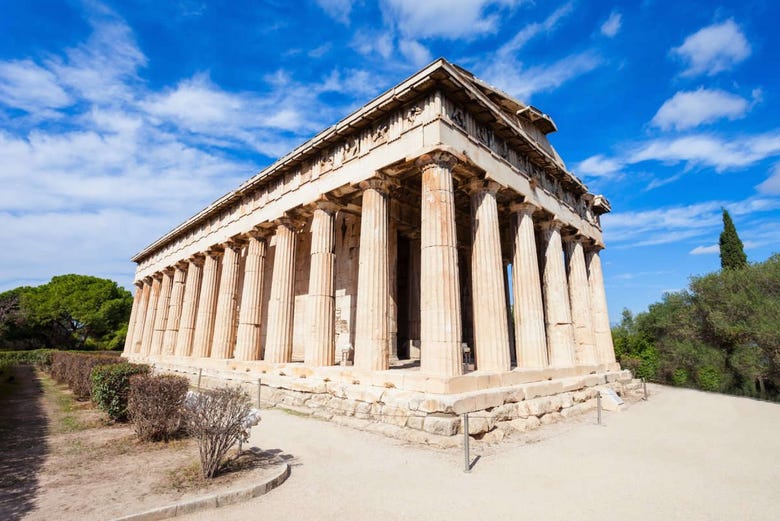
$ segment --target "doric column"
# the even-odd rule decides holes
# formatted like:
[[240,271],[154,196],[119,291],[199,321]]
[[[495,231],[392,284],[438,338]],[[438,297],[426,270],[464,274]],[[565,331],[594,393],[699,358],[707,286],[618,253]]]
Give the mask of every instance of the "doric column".
[[235,358],[239,360],[258,360],[260,356],[260,330],[262,319],[262,301],[265,263],[267,247],[266,239],[258,235],[251,235],[248,239],[247,254],[245,264],[244,283],[241,302],[235,354]]
[[128,327],[123,352],[125,355],[132,352],[133,346],[133,336],[135,329],[135,323],[140,312],[138,308],[140,307],[143,293],[143,287],[142,283],[136,283],[136,289],[134,294],[133,303],[130,316],[128,323]]
[[224,244],[224,253],[222,259],[222,266],[219,286],[212,346],[210,354],[211,358],[222,359],[232,358],[236,335],[236,320],[237,316],[240,251],[243,244],[239,241],[230,241]]
[[593,325],[592,318],[590,290],[582,241],[584,237],[578,234],[565,236],[566,264],[571,311],[575,345],[575,357],[577,365],[592,365],[597,363],[595,348]]
[[554,367],[570,367],[575,364],[574,343],[566,276],[563,254],[561,232],[562,223],[555,218],[542,223],[543,236],[545,248],[544,257],[543,284],[549,359],[550,365]]
[[592,314],[597,359],[599,363],[605,364],[616,363],[615,355],[609,320],[604,282],[599,252],[602,246],[596,245],[587,252],[588,279],[592,300]]
[[144,323],[141,353],[145,356],[149,355],[153,341],[153,335],[155,327],[157,306],[160,294],[161,284],[162,279],[161,274],[156,274],[152,276],[151,290],[150,290],[146,315]]
[[171,269],[165,269],[162,274],[160,294],[156,304],[154,329],[150,351],[152,355],[162,354],[162,345],[167,323],[167,316],[169,308],[170,298],[172,286],[173,272]]
[[217,250],[211,250],[206,253],[204,264],[202,280],[198,304],[192,352],[192,357],[204,358],[210,356],[210,349],[213,336],[220,266],[220,260],[221,252]]
[[411,238],[409,248],[408,281],[408,300],[409,304],[408,313],[408,319],[409,339],[419,343],[420,338],[420,315],[421,267],[421,244],[419,235],[415,233]]
[[142,292],[141,297],[141,301],[139,307],[139,311],[136,317],[135,327],[133,332],[132,349],[132,353],[143,353],[142,346],[149,304],[151,289],[151,281],[147,278],[140,282],[141,286],[140,287]]
[[294,286],[296,235],[293,224],[288,218],[277,220],[276,241],[268,316],[268,330],[266,341],[265,360],[274,363],[285,363],[291,361],[292,353],[294,298]]
[[539,208],[531,203],[526,202],[510,207],[514,214],[514,228],[515,234],[512,266],[513,306],[515,329],[515,342],[518,368],[542,368],[548,365],[547,343],[545,329],[545,319],[542,296],[542,286],[540,277],[533,218],[533,213]]
[[389,280],[388,255],[388,219],[387,186],[386,180],[375,178],[359,183],[363,190],[361,220],[355,346],[355,366],[360,369],[369,370],[385,370],[389,368],[388,320]]
[[335,302],[334,285],[335,263],[335,216],[338,206],[325,201],[319,201],[313,213],[311,229],[311,245],[309,287],[306,313],[308,328],[305,344],[304,362],[314,366],[327,366],[335,364]]
[[471,199],[471,226],[472,230],[471,275],[476,368],[483,371],[508,371],[510,366],[508,329],[505,304],[505,290],[502,269],[501,246],[496,196],[499,185],[492,181],[473,180],[468,186]]
[[445,377],[459,375],[463,373],[461,336],[462,332],[457,244],[452,169],[457,161],[454,156],[445,152],[435,152],[421,156],[416,162],[422,173],[421,228],[421,372]]
[[192,351],[198,304],[200,296],[204,262],[202,256],[197,256],[189,259],[187,269],[184,295],[178,333],[176,337],[176,343],[175,354],[178,356],[190,356]]
[[173,277],[170,300],[167,314],[166,327],[163,339],[162,355],[172,355],[175,353],[176,341],[179,329],[185,287],[186,269],[186,265],[180,264],[176,265]]

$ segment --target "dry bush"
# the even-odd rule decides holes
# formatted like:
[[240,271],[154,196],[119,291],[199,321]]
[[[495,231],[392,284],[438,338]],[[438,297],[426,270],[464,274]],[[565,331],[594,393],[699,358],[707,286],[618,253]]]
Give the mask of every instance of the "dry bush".
[[184,425],[184,402],[188,391],[189,383],[185,377],[172,375],[153,375],[139,374],[131,377],[127,409],[135,431],[139,439],[146,441],[168,441],[180,433]]
[[118,357],[106,354],[76,353],[59,351],[52,354],[51,376],[60,383],[65,383],[73,392],[75,397],[81,401],[90,398],[92,386],[91,377],[92,369],[100,365],[106,365],[119,363],[124,361]]
[[222,467],[224,457],[232,446],[242,439],[247,428],[247,418],[253,418],[249,395],[237,387],[228,386],[209,391],[189,395],[186,404],[187,431],[198,440],[202,473],[205,478],[213,478]]

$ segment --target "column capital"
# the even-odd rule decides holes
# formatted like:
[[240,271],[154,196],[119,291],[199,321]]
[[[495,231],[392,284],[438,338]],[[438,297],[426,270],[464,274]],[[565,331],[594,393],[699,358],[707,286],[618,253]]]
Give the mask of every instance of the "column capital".
[[475,193],[486,192],[490,193],[494,195],[502,188],[502,184],[490,179],[473,179],[468,182],[465,188],[469,195],[474,195]]
[[572,229],[563,228],[561,232],[562,237],[564,241],[571,242],[577,242],[583,244],[587,237],[578,230]]
[[416,166],[422,170],[431,166],[436,166],[451,169],[459,162],[459,158],[454,154],[446,150],[436,150],[420,155],[415,161]]
[[189,264],[190,263],[194,264],[198,266],[203,266],[205,259],[205,254],[203,253],[197,253],[192,255],[186,260]]
[[237,235],[227,240],[222,244],[225,249],[229,248],[235,251],[236,250],[242,248],[245,244],[246,241],[239,235]]
[[390,189],[398,185],[397,179],[391,178],[384,174],[378,174],[373,177],[362,181],[357,184],[362,190],[372,189],[386,195]]
[[221,257],[224,252],[224,248],[222,244],[217,244],[219,245],[214,245],[208,248],[204,253],[205,257],[217,258]]
[[539,222],[540,228],[544,230],[555,230],[560,231],[565,223],[559,219],[555,215],[554,217]]
[[282,226],[288,229],[293,232],[297,232],[304,226],[305,222],[300,216],[289,211],[285,211],[279,218],[273,220],[273,223],[277,225],[277,227]]
[[168,266],[162,269],[161,272],[162,275],[171,275],[175,270],[175,265],[171,265],[173,266]]
[[537,211],[541,209],[541,206],[526,200],[522,202],[516,203],[511,203],[509,206],[510,211],[514,213],[519,213],[530,216]]
[[336,213],[342,206],[337,203],[326,196],[328,195],[323,195],[311,204],[314,210],[318,209],[326,212],[331,215]]
[[185,259],[178,261],[172,267],[176,270],[186,270],[188,265],[188,261]]
[[142,278],[141,280],[137,280],[132,283],[138,288],[142,288],[144,284],[144,280]]
[[606,248],[603,242],[594,239],[590,239],[590,241],[584,244],[585,250],[589,252],[593,252],[597,253]]

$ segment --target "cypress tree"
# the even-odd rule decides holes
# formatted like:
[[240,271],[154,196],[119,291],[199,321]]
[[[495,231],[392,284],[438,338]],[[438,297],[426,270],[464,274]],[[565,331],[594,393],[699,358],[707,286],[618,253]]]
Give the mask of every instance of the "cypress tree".
[[743,248],[743,244],[738,235],[732,220],[726,208],[722,209],[723,226],[723,230],[720,235],[719,242],[721,265],[722,269],[740,269],[747,266],[747,258]]

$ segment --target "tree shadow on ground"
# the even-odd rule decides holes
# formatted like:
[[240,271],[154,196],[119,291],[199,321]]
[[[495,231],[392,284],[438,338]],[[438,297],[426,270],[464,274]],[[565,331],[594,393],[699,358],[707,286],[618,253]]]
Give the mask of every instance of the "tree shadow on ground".
[[48,451],[46,438],[48,433],[47,418],[42,402],[43,390],[32,366],[19,366],[11,369],[10,377],[0,382],[0,471],[0,519],[11,521],[19,520],[35,508],[35,499],[39,484],[39,475]]
[[298,466],[301,464],[295,456],[285,453],[280,449],[270,449],[264,450],[257,447],[252,447],[242,451],[233,458],[226,462],[223,472],[231,472],[251,468],[270,468],[285,462],[292,467]]

